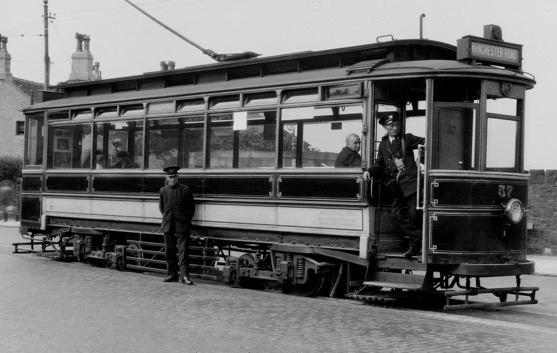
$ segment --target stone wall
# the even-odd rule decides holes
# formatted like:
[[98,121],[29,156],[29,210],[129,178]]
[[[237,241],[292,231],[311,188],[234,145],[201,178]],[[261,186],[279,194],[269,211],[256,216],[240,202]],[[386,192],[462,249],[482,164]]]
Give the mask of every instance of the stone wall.
[[557,170],[530,170],[530,175],[529,204],[527,216],[527,220],[530,226],[528,232],[528,253],[537,254],[557,255]]

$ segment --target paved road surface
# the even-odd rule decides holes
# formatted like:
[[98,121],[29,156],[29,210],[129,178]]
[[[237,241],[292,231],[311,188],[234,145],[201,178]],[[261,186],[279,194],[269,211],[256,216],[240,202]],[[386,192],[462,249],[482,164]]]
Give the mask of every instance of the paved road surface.
[[[286,295],[197,282],[193,287],[177,283],[163,284],[159,276],[97,268],[80,263],[66,263],[54,261],[31,254],[13,254],[11,248],[3,246],[0,252],[0,352],[228,352],[510,352],[552,352],[556,342],[557,320],[555,301],[545,312],[541,306],[528,306],[452,313],[372,306],[355,301],[324,298],[302,298]],[[557,287],[557,279],[552,277],[530,276],[552,282]]]

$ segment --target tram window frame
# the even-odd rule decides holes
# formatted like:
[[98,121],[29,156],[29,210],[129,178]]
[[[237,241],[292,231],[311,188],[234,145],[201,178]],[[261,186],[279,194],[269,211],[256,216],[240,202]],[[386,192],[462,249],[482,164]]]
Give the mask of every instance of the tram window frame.
[[[144,139],[144,119],[135,119],[124,121],[116,121],[112,120],[95,122],[94,124],[93,149],[95,158],[102,154],[103,165],[96,165],[91,168],[96,169],[114,169],[117,164],[117,157],[118,152],[123,151],[127,152],[132,163],[127,167],[131,169],[142,169],[144,165],[143,151]],[[130,126],[131,123],[135,125],[131,130],[127,129],[124,130],[124,125]],[[122,130],[117,134],[112,131]],[[110,130],[110,126],[116,127]],[[105,132],[109,135],[105,137]],[[99,141],[99,135],[101,136]]]
[[26,131],[24,135],[25,137],[25,166],[41,166],[43,163],[44,139],[45,127],[45,118],[44,114],[33,115],[28,116],[24,127]]
[[47,113],[48,121],[49,122],[56,121],[69,120],[70,115],[70,111],[69,110],[65,110],[63,111],[57,111],[49,112]]
[[83,122],[81,123],[60,123],[48,125],[47,167],[47,169],[85,169],[90,168],[91,152],[91,144],[93,137],[92,122]]
[[141,116],[145,115],[145,109],[144,104],[140,103],[138,104],[134,104],[130,105],[120,106],[120,109],[119,116],[127,118]]
[[320,96],[319,93],[319,87],[311,87],[309,88],[296,89],[290,90],[286,90],[282,92],[281,97],[281,102],[284,104],[290,104],[301,103],[314,102],[319,101]]
[[93,111],[89,108],[85,109],[81,109],[71,110],[71,120],[74,121],[87,121],[92,119],[93,115]]
[[[334,168],[336,158],[340,151],[346,146],[345,142],[346,136],[350,133],[355,133],[361,136],[363,129],[364,106],[362,102],[351,102],[332,105],[297,107],[286,107],[281,109],[280,136],[280,148],[279,167],[284,169],[303,168]],[[330,133],[328,138],[319,133],[319,138],[332,144],[328,147],[326,151],[322,151],[323,145],[319,148],[310,146],[308,142],[310,129],[326,129],[328,125],[330,131],[340,131]],[[350,112],[350,114],[339,114],[343,108],[358,109],[358,112]],[[348,128],[354,121],[359,126]],[[320,114],[330,109],[332,114]]]
[[147,103],[146,108],[146,115],[152,116],[150,115],[167,114],[171,114],[175,112],[175,102],[173,101],[161,101],[159,102],[151,102]]
[[233,94],[235,95],[216,96],[209,98],[209,110],[227,109],[232,108],[240,108],[240,94]]
[[[500,86],[497,82],[488,81],[486,85],[487,96],[486,101],[486,145],[485,149],[486,159],[486,171],[519,172],[521,153],[519,146],[521,142],[521,126],[520,107],[522,104],[523,88],[519,87],[513,87],[512,92],[513,96],[506,97],[496,93]],[[511,122],[515,124],[511,127],[504,128],[500,125],[494,129],[498,130],[493,133],[492,124],[489,123],[497,123]]]
[[[518,172],[519,156],[520,130],[520,119],[516,117],[487,113],[486,131],[486,171]],[[495,123],[514,123],[514,126],[509,128],[514,130],[510,135],[501,131],[501,125],[494,128],[498,131],[492,133],[492,124]],[[503,139],[509,137],[512,139]]]
[[260,92],[254,93],[244,94],[243,101],[245,107],[249,107],[267,105],[276,105],[278,102],[278,96],[277,92],[274,91],[270,92]]
[[[480,149],[478,145],[480,136],[480,109],[479,104],[473,103],[447,103],[443,102],[434,104],[434,123],[432,131],[432,137],[433,137],[431,153],[432,169],[455,170],[479,170],[480,167],[479,158]],[[449,136],[455,136],[460,131],[459,128],[465,129],[461,135],[462,141],[456,141],[461,143],[462,150],[460,154],[461,160],[455,163],[450,162],[448,158],[441,158],[444,156],[454,157],[458,155],[455,150],[450,148],[440,137],[444,131]],[[443,117],[440,116],[440,111],[449,111],[456,112],[463,118],[471,117],[471,121],[462,120],[462,125],[454,125],[454,121],[443,127],[440,121]],[[451,163],[449,167],[447,167],[447,163]],[[442,150],[445,154],[440,154]]]
[[101,107],[95,108],[94,117],[95,119],[99,119],[114,118],[118,117],[118,107],[114,106],[111,106],[107,107]]
[[[204,119],[204,115],[194,115],[192,116],[168,117],[157,119],[148,119],[146,125],[145,152],[147,156],[146,161],[146,169],[161,169],[166,166],[171,165],[180,165],[182,169],[199,169],[203,167],[204,133],[205,128]],[[198,150],[188,152],[188,146],[192,146],[191,140],[194,146],[198,144]],[[193,139],[188,141],[188,136],[197,138],[197,142]],[[169,139],[175,139],[174,143],[170,143]],[[164,133],[168,136],[163,139]],[[167,147],[166,152],[162,147]]]
[[200,112],[205,110],[206,108],[206,100],[203,98],[192,98],[194,99],[178,100],[176,106],[177,106],[176,111],[178,113],[193,112],[200,111]]
[[[209,169],[230,169],[275,168],[276,152],[277,154],[276,137],[277,113],[276,109],[264,109],[260,110],[240,111],[210,114],[208,118],[207,139],[207,163]],[[256,144],[250,145],[251,141],[255,140]]]

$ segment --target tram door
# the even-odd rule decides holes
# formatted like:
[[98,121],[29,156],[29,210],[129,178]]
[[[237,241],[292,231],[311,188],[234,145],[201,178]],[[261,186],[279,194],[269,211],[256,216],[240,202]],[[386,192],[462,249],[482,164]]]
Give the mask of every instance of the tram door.
[[434,151],[432,154],[432,169],[465,170],[475,169],[476,159],[476,154],[474,141],[476,137],[477,121],[477,105],[473,104],[468,104],[455,106],[454,104],[436,104],[435,111],[433,129],[433,143]]

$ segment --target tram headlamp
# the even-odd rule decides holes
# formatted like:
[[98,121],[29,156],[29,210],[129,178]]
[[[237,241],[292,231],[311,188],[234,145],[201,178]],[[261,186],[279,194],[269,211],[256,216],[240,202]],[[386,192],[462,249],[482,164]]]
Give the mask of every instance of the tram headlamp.
[[516,224],[520,222],[525,212],[522,204],[520,200],[519,200],[515,198],[509,200],[506,204],[503,204],[505,214],[511,223]]

